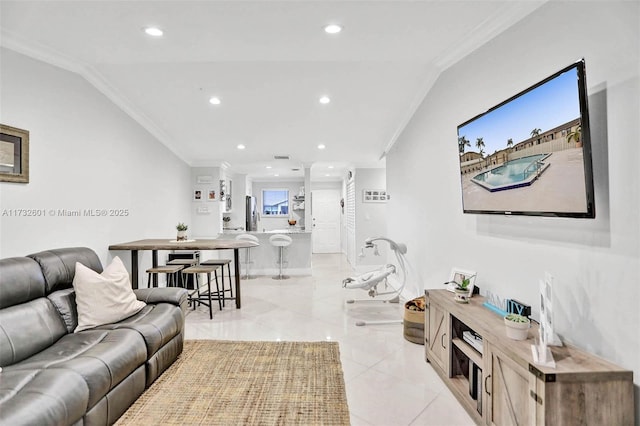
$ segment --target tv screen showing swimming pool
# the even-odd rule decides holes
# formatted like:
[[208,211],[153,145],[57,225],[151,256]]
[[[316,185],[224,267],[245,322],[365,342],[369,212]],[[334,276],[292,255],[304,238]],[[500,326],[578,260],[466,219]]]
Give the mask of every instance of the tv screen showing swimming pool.
[[587,97],[584,59],[563,69],[485,112],[458,126],[458,143],[463,209],[465,213],[474,213],[594,218],[595,212]]

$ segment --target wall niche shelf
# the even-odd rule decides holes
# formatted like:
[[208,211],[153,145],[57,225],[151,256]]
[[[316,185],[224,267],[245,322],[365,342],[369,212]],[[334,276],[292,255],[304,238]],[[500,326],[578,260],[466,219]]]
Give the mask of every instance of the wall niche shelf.
[[[486,299],[478,295],[471,298],[469,304],[457,304],[448,290],[426,290],[425,331],[425,357],[475,422],[479,425],[567,425],[582,424],[605,425],[634,425],[634,404],[633,373],[570,345],[550,348],[556,361],[555,369],[534,364],[531,348],[539,327],[532,323],[527,340],[517,341],[507,338],[502,317],[481,306]],[[481,335],[483,344],[473,346],[463,339],[463,335]]]

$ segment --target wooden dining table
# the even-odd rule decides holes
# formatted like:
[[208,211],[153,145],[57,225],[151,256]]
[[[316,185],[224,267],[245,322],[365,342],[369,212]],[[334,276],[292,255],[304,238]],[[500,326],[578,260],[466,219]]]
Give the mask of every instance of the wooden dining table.
[[243,240],[209,239],[199,239],[183,241],[178,242],[170,239],[145,239],[123,243],[110,245],[108,250],[118,250],[131,251],[131,280],[132,288],[138,289],[138,277],[139,269],[138,252],[142,250],[150,250],[152,253],[152,267],[158,267],[158,250],[234,250],[235,292],[236,309],[241,308],[240,272],[239,253],[239,249],[255,247],[260,244],[250,241]]

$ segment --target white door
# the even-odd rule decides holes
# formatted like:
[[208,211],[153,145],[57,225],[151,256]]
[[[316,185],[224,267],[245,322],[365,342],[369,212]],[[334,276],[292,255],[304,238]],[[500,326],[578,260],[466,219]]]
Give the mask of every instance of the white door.
[[340,253],[340,201],[341,193],[339,189],[327,189],[323,190],[312,190],[312,227],[313,253]]

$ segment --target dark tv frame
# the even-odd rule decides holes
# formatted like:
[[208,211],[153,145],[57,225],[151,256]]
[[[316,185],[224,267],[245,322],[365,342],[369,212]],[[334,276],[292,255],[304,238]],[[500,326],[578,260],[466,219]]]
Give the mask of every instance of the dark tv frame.
[[592,157],[588,101],[586,82],[585,59],[582,59],[558,71],[541,81],[525,89],[499,104],[459,125],[456,130],[460,138],[460,128],[494,111],[527,93],[534,90],[560,75],[573,69],[577,69],[579,102],[581,125],[581,138],[583,145],[583,162],[585,182],[585,195],[587,207],[587,211],[567,212],[541,211],[529,211],[479,210],[465,209],[462,182],[463,177],[461,174],[461,195],[464,214],[479,214],[535,216],[582,218],[595,219],[595,208]]

